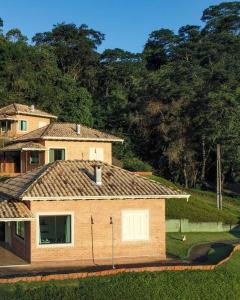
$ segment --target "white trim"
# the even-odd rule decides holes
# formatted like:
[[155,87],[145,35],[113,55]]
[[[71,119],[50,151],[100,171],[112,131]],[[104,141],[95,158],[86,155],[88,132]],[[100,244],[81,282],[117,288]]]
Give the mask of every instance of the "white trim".
[[[23,151],[46,151],[46,150],[45,146],[44,148],[23,148],[19,150]],[[15,151],[17,150],[12,150]]]
[[120,199],[166,199],[186,199],[188,202],[190,195],[130,195],[116,196],[112,195],[114,196],[61,196],[57,196],[49,197],[51,196],[41,197],[36,197],[24,196],[20,199],[23,200],[29,200],[27,201],[36,200],[96,200],[107,199],[111,200]]
[[25,221],[35,221],[35,218],[33,217],[31,218],[0,218],[0,222],[10,222]]
[[[83,141],[98,141],[115,142],[122,142],[123,144],[124,140],[122,139],[115,138],[117,139],[112,138],[106,139],[108,138],[88,138],[72,137],[55,137],[49,136],[45,136],[43,137],[39,137],[41,138],[40,139],[47,140],[68,140],[72,141],[70,140]],[[34,139],[39,139],[38,137]]]
[[[74,245],[74,212],[69,212],[63,211],[65,212],[45,212],[37,213],[36,216],[36,248],[54,248],[69,247],[73,247]],[[57,244],[40,244],[39,235],[39,217],[42,216],[60,216],[58,215],[63,216],[71,215],[71,243]]]

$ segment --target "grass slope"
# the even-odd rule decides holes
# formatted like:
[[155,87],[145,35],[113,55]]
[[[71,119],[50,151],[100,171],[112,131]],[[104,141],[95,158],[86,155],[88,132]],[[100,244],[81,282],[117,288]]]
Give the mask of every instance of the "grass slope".
[[[182,234],[180,233],[167,233],[166,238],[166,242],[167,248],[166,250],[168,254],[173,255],[181,259],[187,258],[189,249],[194,245],[199,244],[211,242],[223,241],[225,240],[234,241],[240,239],[240,233],[232,233],[224,232],[222,233],[186,233],[187,240],[183,242],[182,239]],[[213,254],[210,255],[213,256]]]
[[[225,196],[223,198],[223,211],[216,210],[216,194],[212,192],[203,191],[195,189],[184,190],[191,195],[188,203],[185,199],[166,199],[166,219],[175,219],[184,218],[188,219],[193,222],[222,222],[230,224],[235,224],[239,223],[240,219],[240,200]],[[180,189],[175,185],[171,182],[158,176],[151,176],[150,179],[157,181],[171,187]]]
[[42,300],[59,299],[63,300],[86,299],[176,299],[203,299],[207,300],[218,299],[240,299],[240,274],[239,270],[240,260],[240,252],[236,252],[230,260],[225,264],[212,271],[169,271],[150,273],[146,272],[140,273],[129,273],[106,277],[95,277],[79,280],[52,282],[30,283],[23,283],[16,285],[0,285],[0,292],[1,300]]

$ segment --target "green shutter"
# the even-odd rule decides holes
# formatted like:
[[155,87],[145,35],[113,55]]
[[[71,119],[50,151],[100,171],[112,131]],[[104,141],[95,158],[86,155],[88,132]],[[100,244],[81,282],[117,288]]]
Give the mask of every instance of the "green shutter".
[[54,149],[50,149],[49,152],[49,161],[50,163],[55,161]]
[[61,160],[65,160],[65,149],[62,149],[61,152]]

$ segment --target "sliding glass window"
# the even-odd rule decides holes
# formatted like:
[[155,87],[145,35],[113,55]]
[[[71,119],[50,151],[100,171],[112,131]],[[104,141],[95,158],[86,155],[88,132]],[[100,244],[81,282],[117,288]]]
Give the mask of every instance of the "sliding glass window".
[[72,242],[71,221],[72,223],[71,216],[72,215],[58,215],[56,216],[39,216],[39,244],[67,244]]

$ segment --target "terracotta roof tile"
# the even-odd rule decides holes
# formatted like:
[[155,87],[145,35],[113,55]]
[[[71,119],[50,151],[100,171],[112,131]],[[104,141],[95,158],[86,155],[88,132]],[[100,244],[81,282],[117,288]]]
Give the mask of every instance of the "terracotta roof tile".
[[80,134],[77,134],[76,128],[76,124],[72,123],[59,123],[55,122],[46,126],[30,132],[16,139],[16,141],[20,141],[38,139],[56,139],[60,140],[64,139],[73,140],[99,140],[120,141],[124,141],[117,137],[112,135],[92,128],[80,124]]
[[53,115],[43,111],[36,108],[34,108],[34,111],[31,111],[31,107],[30,106],[16,103],[14,103],[1,108],[0,109],[0,115],[6,115],[23,114],[39,116],[47,117],[52,118],[57,118],[57,117]]
[[181,197],[187,198],[188,196],[184,192],[170,188],[159,183],[137,175],[125,170],[105,163],[101,163],[102,167],[102,185],[96,185],[94,178],[94,166],[100,162],[73,160],[71,161],[58,161],[40,168],[33,172],[10,179],[0,184],[0,194],[18,199],[22,199],[27,200],[32,198],[41,198],[40,200],[57,198],[68,199],[91,199],[108,197],[109,198],[147,198],[152,197],[157,198],[161,198],[162,196],[174,198]]
[[42,144],[33,142],[29,141],[31,142],[26,142],[12,143],[5,146],[6,147],[0,148],[1,153],[2,152],[7,151],[12,151],[29,150],[33,149],[36,150],[44,150],[46,149]]
[[21,218],[27,219],[35,217],[33,215],[24,203],[19,201],[13,201],[1,200],[0,203],[0,220],[3,219],[19,219],[17,218],[23,219]]

